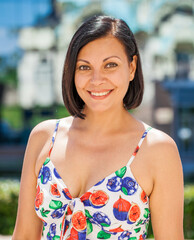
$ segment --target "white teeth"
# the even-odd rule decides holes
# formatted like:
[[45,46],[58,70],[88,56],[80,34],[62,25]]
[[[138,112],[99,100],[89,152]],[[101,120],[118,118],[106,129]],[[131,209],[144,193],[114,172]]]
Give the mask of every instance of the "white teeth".
[[97,92],[99,93],[95,92],[91,92],[91,95],[98,96],[104,96],[108,94],[111,90],[110,90],[106,92]]

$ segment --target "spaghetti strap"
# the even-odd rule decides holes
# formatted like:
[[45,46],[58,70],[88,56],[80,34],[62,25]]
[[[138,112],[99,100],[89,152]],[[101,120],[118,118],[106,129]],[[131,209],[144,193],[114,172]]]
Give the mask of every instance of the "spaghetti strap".
[[58,120],[57,119],[55,128],[52,138],[51,146],[49,152],[48,156],[49,158],[52,151],[54,144],[57,132],[60,120]]
[[150,125],[145,131],[142,136],[136,148],[135,147],[135,151],[133,153],[126,166],[128,167],[132,162],[134,159],[140,148],[140,147],[142,144],[144,140],[147,135],[147,134],[152,128]]

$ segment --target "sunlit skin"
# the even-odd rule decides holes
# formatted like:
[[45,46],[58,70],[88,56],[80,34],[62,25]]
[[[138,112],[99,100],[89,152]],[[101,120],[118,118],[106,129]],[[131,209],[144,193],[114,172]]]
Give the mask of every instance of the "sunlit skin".
[[[79,95],[85,103],[84,113],[92,112],[99,114],[103,112],[109,113],[116,110],[122,111],[126,111],[123,106],[123,99],[127,91],[129,84],[133,80],[136,68],[136,61],[137,59],[135,55],[133,62],[129,62],[128,58],[126,54],[123,45],[115,37],[111,36],[107,36],[93,41],[84,46],[78,54],[75,75],[75,83],[77,91]],[[104,96],[96,96],[91,94],[93,93],[109,93]]]

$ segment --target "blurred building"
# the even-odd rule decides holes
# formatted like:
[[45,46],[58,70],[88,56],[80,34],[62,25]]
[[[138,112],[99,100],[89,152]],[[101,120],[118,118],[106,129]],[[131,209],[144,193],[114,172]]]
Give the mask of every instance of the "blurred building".
[[[17,102],[27,111],[31,110],[36,106],[48,107],[54,104],[62,104],[61,84],[62,72],[66,51],[73,34],[83,20],[95,14],[102,14],[111,15],[123,19],[128,23],[135,35],[139,46],[145,81],[145,91],[143,104],[133,113],[139,118],[151,125],[156,127],[170,134],[175,140],[179,147],[185,171],[194,171],[194,78],[194,69],[192,68],[194,61],[194,6],[192,0],[178,1],[180,0],[141,0],[137,1],[123,0],[94,0],[54,0],[50,1],[50,10],[48,14],[38,18],[33,24],[20,28],[19,33],[19,43],[20,47],[23,51],[23,55],[18,64],[18,79]],[[13,103],[15,104],[16,100],[14,98]]]
[[55,30],[56,27],[59,23],[59,18],[57,10],[55,6],[55,2],[53,1],[51,13],[47,16],[39,19],[36,22],[33,26],[25,27],[20,30],[19,37],[19,43],[20,47],[24,50],[23,56],[18,65],[18,90],[19,102],[21,106],[25,109],[30,109],[36,106],[50,106],[54,104],[57,98],[56,94],[55,83],[55,62],[57,58],[57,38]]
[[149,39],[147,47],[147,54],[152,62],[153,69],[154,91],[154,101],[152,114],[153,124],[158,128],[165,131],[173,137],[177,144],[179,149],[185,173],[194,173],[194,71],[192,67],[194,62],[194,25],[193,4],[190,0],[184,2],[164,5],[160,10],[156,20],[154,36]]

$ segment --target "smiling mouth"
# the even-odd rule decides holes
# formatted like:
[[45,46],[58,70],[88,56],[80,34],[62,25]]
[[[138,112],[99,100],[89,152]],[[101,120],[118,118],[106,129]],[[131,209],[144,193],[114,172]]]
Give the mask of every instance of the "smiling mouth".
[[111,90],[104,92],[91,92],[90,91],[91,95],[96,96],[103,96],[108,95],[108,92],[109,94]]
[[106,96],[113,90],[108,90],[110,91],[96,92],[89,91],[90,95],[98,97],[105,96]]

